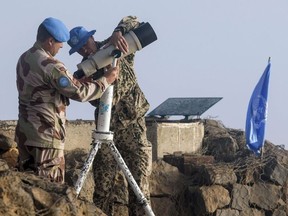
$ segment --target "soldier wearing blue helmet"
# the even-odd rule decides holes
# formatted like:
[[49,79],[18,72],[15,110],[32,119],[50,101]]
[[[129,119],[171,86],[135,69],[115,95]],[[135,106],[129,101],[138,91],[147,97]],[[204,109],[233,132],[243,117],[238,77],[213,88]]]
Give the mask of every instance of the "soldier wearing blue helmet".
[[[149,180],[152,167],[152,150],[151,143],[147,140],[146,132],[145,115],[149,108],[149,104],[137,81],[136,72],[134,69],[134,61],[135,53],[131,53],[125,57],[119,59],[118,62],[120,72],[117,81],[114,85],[114,90],[112,112],[110,128],[114,133],[114,142],[137,183],[147,200],[150,201]],[[128,188],[125,178],[121,173],[114,158],[110,151],[108,145],[102,145],[98,151],[94,161],[93,167],[95,184],[94,203],[108,215],[127,215],[140,216],[145,215],[143,208],[137,199],[130,186]],[[80,54],[84,60],[101,49],[111,45],[117,48],[123,53],[129,53],[129,47],[124,35],[137,27],[141,24],[136,16],[127,16],[122,19],[114,30],[110,37],[102,41],[94,40],[93,34],[96,30],[88,31],[82,26],[78,26],[70,30],[70,38],[68,42],[71,48],[69,52],[70,55],[76,52]],[[97,100],[93,105],[97,105]]]
[[64,151],[65,141],[65,135],[66,109],[69,104],[69,99],[83,102],[97,99],[101,97],[103,93],[118,77],[118,67],[110,68],[104,76],[96,80],[83,80],[80,82],[74,78],[64,64],[54,57],[63,46],[63,43],[68,41],[70,37],[69,31],[62,21],[55,18],[49,17],[42,22],[38,27],[37,40],[31,48],[22,54],[17,63],[17,85],[19,104],[18,124],[16,128],[15,139],[17,143],[19,151],[19,157],[18,166],[20,171],[32,170],[36,174],[50,179],[55,182],[64,183],[65,169]]

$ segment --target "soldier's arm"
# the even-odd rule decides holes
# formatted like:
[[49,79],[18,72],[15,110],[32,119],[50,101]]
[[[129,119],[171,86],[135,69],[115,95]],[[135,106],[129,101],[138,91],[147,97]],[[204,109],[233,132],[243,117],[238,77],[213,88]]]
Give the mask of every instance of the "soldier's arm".
[[96,80],[91,79],[91,81],[87,82],[80,82],[72,76],[72,75],[63,64],[56,64],[52,70],[50,80],[51,85],[57,89],[61,94],[73,100],[84,102],[94,100],[100,98],[104,92],[117,77],[118,75],[118,68],[111,68],[109,72],[110,72],[109,77],[104,76]]
[[123,35],[125,34],[131,30],[137,28],[139,26],[139,22],[137,17],[135,16],[127,16],[123,18],[122,18],[120,22],[119,22],[117,26],[114,30],[114,32],[116,32],[120,31]]

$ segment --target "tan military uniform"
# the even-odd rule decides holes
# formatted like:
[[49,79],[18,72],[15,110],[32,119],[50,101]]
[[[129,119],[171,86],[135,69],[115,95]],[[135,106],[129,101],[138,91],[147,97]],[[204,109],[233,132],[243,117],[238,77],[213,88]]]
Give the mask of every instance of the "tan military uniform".
[[[146,134],[145,115],[149,108],[149,104],[138,84],[135,72],[133,67],[134,59],[134,54],[130,54],[119,62],[120,71],[118,80],[114,86],[114,92],[112,112],[111,125],[110,130],[114,132],[114,141],[116,146],[141,190],[149,201],[150,200],[149,185],[149,178],[151,171],[152,156],[151,148],[151,144],[147,139]],[[127,183],[124,178],[116,174],[119,169],[116,162],[111,153],[107,145],[102,144],[95,158],[93,166],[94,167],[95,183],[96,186],[95,191],[94,202],[109,215],[114,215],[112,207],[117,204],[129,206],[131,215],[143,215],[143,208],[139,206],[134,193],[129,186],[129,196],[127,192]],[[125,33],[139,25],[137,18],[132,16],[123,18],[118,26],[123,27]]]
[[[54,151],[48,153],[56,158],[56,164],[61,162],[61,169],[63,169],[64,158],[63,153],[65,138],[65,134],[66,108],[69,104],[69,98],[79,101],[86,101],[98,99],[109,85],[104,77],[90,83],[81,83],[73,78],[63,63],[57,60],[43,49],[37,41],[33,47],[23,54],[20,58],[17,65],[17,84],[19,104],[19,116],[15,138],[19,148],[19,159],[20,165],[31,159],[31,153],[35,151],[30,147],[41,148],[63,150],[58,153]],[[46,164],[36,164],[35,170],[38,167],[38,174],[42,175],[41,168]],[[36,159],[34,154],[34,162],[40,158]],[[29,146],[28,150],[25,146]],[[55,176],[54,174],[49,176]]]

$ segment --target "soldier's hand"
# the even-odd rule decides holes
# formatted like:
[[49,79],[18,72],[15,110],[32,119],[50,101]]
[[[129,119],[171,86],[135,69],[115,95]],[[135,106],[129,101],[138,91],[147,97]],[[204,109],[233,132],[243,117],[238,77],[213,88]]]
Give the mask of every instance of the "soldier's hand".
[[109,42],[106,44],[105,44],[103,48],[105,48],[112,44],[113,45],[114,45],[116,49],[118,49],[123,53],[125,54],[129,52],[129,48],[128,44],[126,40],[122,34],[121,31],[117,31],[119,32],[113,32],[112,36],[110,38]]
[[116,80],[117,80],[119,73],[119,67],[117,66],[115,67],[111,67],[108,69],[107,70],[104,75],[104,76],[109,84],[111,84]]

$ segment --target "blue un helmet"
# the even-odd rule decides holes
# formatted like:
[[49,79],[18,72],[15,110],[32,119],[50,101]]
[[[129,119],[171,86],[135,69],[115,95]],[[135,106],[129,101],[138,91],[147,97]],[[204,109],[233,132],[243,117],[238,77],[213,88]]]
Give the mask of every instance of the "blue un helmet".
[[73,28],[70,32],[70,38],[67,43],[69,44],[71,48],[69,52],[70,55],[77,51],[83,46],[87,43],[88,38],[93,35],[96,31],[97,30],[93,30],[88,32],[84,27],[80,26]]

